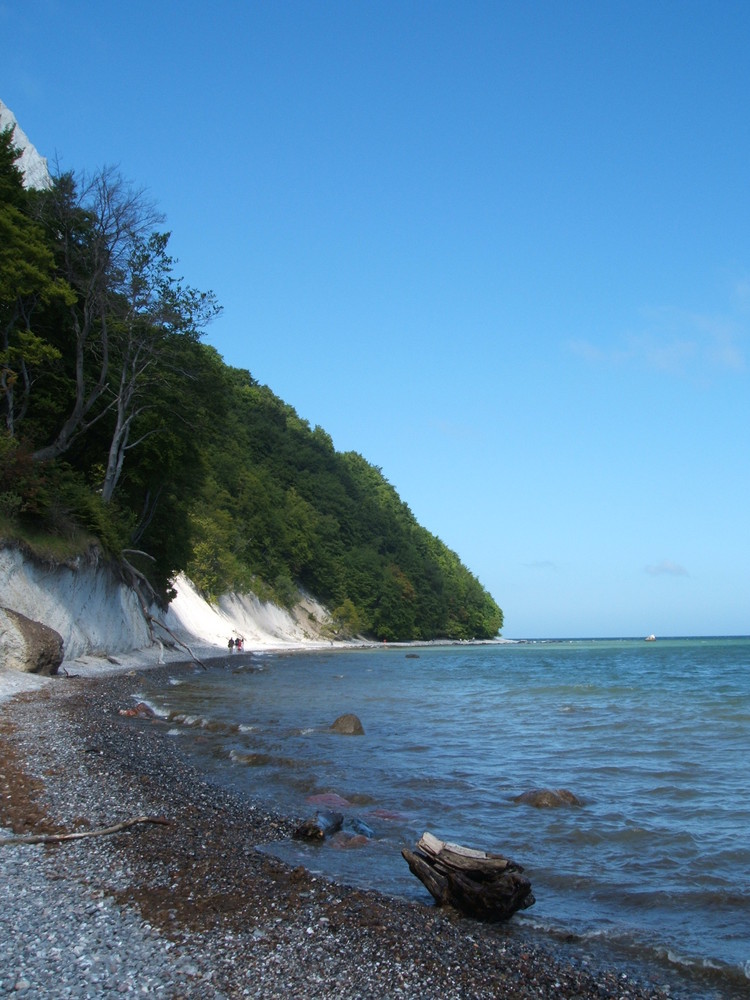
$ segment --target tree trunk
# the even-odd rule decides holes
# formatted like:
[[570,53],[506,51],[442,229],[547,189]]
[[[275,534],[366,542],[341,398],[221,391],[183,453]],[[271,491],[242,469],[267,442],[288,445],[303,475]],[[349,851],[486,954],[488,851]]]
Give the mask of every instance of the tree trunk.
[[439,905],[450,905],[466,915],[490,922],[508,920],[517,910],[529,908],[535,902],[530,881],[523,875],[521,866],[503,856],[444,842],[426,832],[416,846],[415,852],[404,848],[401,853],[413,874],[420,879]]

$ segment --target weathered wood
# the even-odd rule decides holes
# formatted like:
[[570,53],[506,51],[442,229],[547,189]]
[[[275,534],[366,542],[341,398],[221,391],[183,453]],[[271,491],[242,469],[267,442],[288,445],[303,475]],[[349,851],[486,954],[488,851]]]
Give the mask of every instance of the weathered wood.
[[426,831],[416,846],[419,851],[448,868],[475,873],[475,877],[482,878],[485,874],[504,871],[514,863],[502,855],[494,855],[484,851],[442,841]]
[[405,849],[401,852],[413,874],[422,882],[439,905],[450,905],[465,914],[486,921],[505,921],[520,909],[526,909],[535,902],[531,889],[531,883],[523,873],[522,867],[504,856],[445,842],[426,832],[416,846],[415,852]]
[[108,835],[127,829],[138,824],[146,824],[171,825],[171,820],[161,817],[138,816],[105,828],[62,834],[35,834],[1,838],[0,846],[6,846],[14,844],[48,844]]
[[336,832],[342,828],[344,818],[342,814],[331,810],[318,810],[314,816],[306,820],[295,829],[294,834],[295,839],[305,840],[320,841]]

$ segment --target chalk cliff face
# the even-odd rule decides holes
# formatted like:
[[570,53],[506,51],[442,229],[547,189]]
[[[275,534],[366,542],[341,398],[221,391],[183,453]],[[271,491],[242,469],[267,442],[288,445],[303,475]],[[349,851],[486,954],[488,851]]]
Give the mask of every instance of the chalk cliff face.
[[149,643],[148,627],[144,619],[135,593],[118,579],[111,566],[93,555],[88,559],[79,559],[75,564],[53,566],[32,561],[17,549],[4,547],[0,551],[0,603],[52,628],[63,637],[65,660],[96,652],[115,653],[145,646]]
[[[53,565],[36,561],[15,547],[0,547],[0,604],[55,630],[63,639],[64,663],[80,657],[115,655],[142,650],[153,644],[137,595],[119,576],[115,565],[101,557],[95,550],[69,565]],[[228,594],[215,605],[207,603],[185,576],[181,575],[173,582],[177,594],[166,613],[154,607],[152,613],[169,631],[155,625],[154,635],[166,644],[174,637],[202,656],[218,655],[227,651],[228,639],[243,636],[246,650],[329,644],[329,617],[325,609],[311,598],[305,598],[291,611],[261,601],[253,594]]]
[[25,186],[29,188],[44,189],[51,186],[51,179],[46,158],[41,156],[20,127],[12,111],[0,100],[0,131],[10,126],[14,128],[13,143],[23,151],[17,164],[24,172]]

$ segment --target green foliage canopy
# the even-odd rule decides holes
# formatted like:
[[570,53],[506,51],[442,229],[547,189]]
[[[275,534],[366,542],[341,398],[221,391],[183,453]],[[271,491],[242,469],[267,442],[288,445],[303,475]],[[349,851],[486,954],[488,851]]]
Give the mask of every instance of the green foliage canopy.
[[354,452],[338,453],[325,430],[310,425],[248,372],[229,367],[199,336],[218,308],[213,295],[187,287],[176,277],[158,215],[140,194],[107,169],[87,180],[63,174],[48,192],[28,192],[23,187],[10,132],[0,133],[0,397],[4,421],[0,441],[0,526],[33,524],[63,535],[80,528],[96,536],[115,557],[126,554],[159,593],[167,596],[172,576],[183,569],[210,598],[235,589],[293,604],[300,586],[331,607],[338,635],[366,634],[385,640],[494,638],[503,623],[502,611],[454,552],[422,527],[379,469]]
[[188,564],[189,574],[209,590],[216,588],[216,560],[230,573],[232,565],[273,585],[278,578],[291,577],[334,609],[344,631],[358,630],[386,640],[445,638],[462,639],[494,637],[502,626],[502,611],[452,550],[421,526],[381,471],[356,453],[336,453],[329,436],[318,426],[313,429],[267,387],[258,385],[247,372],[228,368],[225,393],[227,423],[216,424],[211,446],[203,458],[211,471],[209,491],[200,509],[222,509],[224,530],[201,550],[212,555],[211,565]]

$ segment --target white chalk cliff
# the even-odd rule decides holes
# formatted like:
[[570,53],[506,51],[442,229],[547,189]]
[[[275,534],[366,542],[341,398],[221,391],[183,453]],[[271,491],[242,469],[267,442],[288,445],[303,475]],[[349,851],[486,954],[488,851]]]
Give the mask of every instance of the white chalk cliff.
[[52,182],[48,167],[47,159],[41,156],[20,127],[12,111],[0,99],[0,131],[10,126],[14,128],[13,139],[14,145],[23,151],[17,163],[24,175],[25,186],[29,188],[42,189],[49,188]]
[[[115,656],[154,648],[136,593],[118,576],[115,565],[92,554],[65,565],[38,562],[14,546],[0,548],[0,604],[54,629],[64,638],[64,664],[84,656]],[[174,582],[177,594],[165,614],[154,607],[153,613],[170,631],[155,627],[156,636],[169,646],[174,636],[200,656],[219,655],[227,650],[228,638],[244,637],[246,650],[329,644],[327,611],[311,598],[303,598],[292,611],[259,600],[254,594],[228,594],[216,604],[208,603],[186,577],[180,575]],[[184,646],[174,652],[181,659],[187,658]]]

